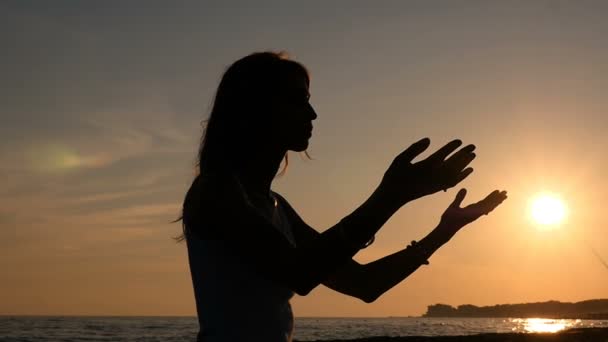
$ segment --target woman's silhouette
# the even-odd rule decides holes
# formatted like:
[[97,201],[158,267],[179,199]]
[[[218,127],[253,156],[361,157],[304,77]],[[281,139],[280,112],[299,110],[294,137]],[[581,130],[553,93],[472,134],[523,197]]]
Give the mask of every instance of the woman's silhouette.
[[439,224],[429,235],[398,252],[363,266],[351,258],[373,240],[374,235],[399,208],[410,201],[455,186],[473,171],[466,166],[475,158],[473,145],[465,146],[450,156],[462,143],[458,140],[452,141],[422,161],[412,163],[413,159],[430,145],[429,139],[419,140],[396,157],[382,178],[377,188],[361,206],[334,226],[320,233],[305,223],[284,197],[271,190],[271,183],[288,151],[305,151],[317,116],[309,102],[309,77],[306,68],[281,53],[264,52],[251,54],[237,61],[226,70],[219,85],[198,154],[198,173],[186,195],[182,216],[200,328],[199,341],[290,341],[293,329],[293,316],[289,301],[293,294],[306,295],[319,284],[369,303],[410,275],[463,226],[490,212],[506,198],[506,192],[495,191],[479,202],[460,209],[466,191],[461,190],[442,216]]

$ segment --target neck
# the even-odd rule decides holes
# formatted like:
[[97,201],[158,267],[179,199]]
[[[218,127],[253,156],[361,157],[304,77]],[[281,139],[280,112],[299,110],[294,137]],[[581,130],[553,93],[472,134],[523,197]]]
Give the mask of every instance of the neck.
[[278,171],[281,162],[287,151],[282,149],[268,150],[251,148],[249,153],[242,158],[236,161],[236,173],[248,194],[258,194],[266,196],[270,194],[271,186],[273,180]]

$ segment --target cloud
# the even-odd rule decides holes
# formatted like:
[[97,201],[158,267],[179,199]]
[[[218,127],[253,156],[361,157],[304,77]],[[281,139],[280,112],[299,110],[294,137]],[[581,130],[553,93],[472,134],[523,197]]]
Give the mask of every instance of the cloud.
[[[54,173],[80,169],[105,167],[118,161],[140,156],[160,156],[173,153],[194,152],[198,141],[198,132],[180,126],[172,120],[172,115],[148,113],[145,118],[129,113],[114,113],[82,118],[77,126],[72,121],[71,126],[76,126],[68,131],[55,131],[49,130],[45,133],[46,137],[36,134],[29,140],[14,141],[8,140],[0,149],[0,170],[19,172],[27,169],[43,173]],[[112,119],[121,115],[122,119]]]

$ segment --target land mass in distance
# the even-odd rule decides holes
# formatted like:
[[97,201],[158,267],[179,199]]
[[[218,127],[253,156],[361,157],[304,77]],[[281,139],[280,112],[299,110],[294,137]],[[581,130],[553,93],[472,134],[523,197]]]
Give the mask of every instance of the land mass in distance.
[[603,320],[608,318],[608,299],[593,299],[574,303],[554,301],[514,304],[501,304],[490,306],[477,306],[469,304],[460,305],[456,307],[444,304],[436,304],[428,306],[427,311],[422,317],[469,317],[490,318],[499,317],[503,318],[507,317],[528,318],[546,318],[591,319]]

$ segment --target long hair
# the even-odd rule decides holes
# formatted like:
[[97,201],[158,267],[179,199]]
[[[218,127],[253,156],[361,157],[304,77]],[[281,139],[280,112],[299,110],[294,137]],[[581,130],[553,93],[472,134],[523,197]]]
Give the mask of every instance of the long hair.
[[[224,73],[217,89],[210,114],[205,123],[198,151],[196,163],[196,175],[185,197],[182,209],[182,215],[175,222],[182,220],[183,234],[175,239],[182,242],[194,228],[193,222],[197,222],[196,215],[200,215],[201,209],[196,207],[194,199],[198,190],[195,184],[198,178],[207,171],[215,171],[219,172],[230,170],[233,160],[249,139],[255,138],[256,132],[268,124],[268,119],[264,114],[268,112],[268,107],[276,97],[285,81],[294,76],[304,76],[308,84],[310,80],[308,71],[302,64],[289,59],[286,52],[256,52],[238,60],[228,67]],[[286,152],[284,166],[279,175],[284,175],[289,162],[288,156]]]

